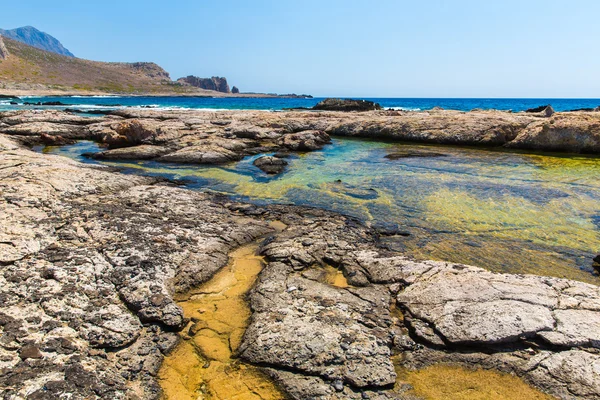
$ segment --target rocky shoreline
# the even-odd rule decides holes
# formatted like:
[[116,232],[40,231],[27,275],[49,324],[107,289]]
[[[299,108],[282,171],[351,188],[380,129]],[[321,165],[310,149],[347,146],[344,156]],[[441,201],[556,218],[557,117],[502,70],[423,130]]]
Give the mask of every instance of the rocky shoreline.
[[[109,146],[99,157],[141,159],[145,157],[172,162],[211,163],[229,162],[253,153],[318,150],[334,134],[444,143],[521,146],[553,150],[598,152],[600,113],[557,113],[550,117],[496,112],[462,113],[436,110],[424,114],[382,111],[365,113],[305,112],[284,113],[123,110],[93,120],[53,110],[0,113],[0,300],[0,392],[4,398],[56,398],[66,394],[74,398],[160,398],[161,390],[156,376],[164,356],[174,348],[187,321],[173,297],[208,280],[227,263],[230,251],[265,236],[260,252],[268,262],[249,296],[252,318],[239,350],[239,357],[262,368],[292,399],[406,399],[410,394],[393,386],[397,378],[393,361],[407,368],[420,368],[440,361],[513,373],[545,392],[562,399],[600,399],[600,290],[596,286],[568,280],[530,275],[495,274],[476,267],[440,262],[411,260],[379,246],[378,233],[352,218],[318,209],[279,205],[260,207],[232,201],[225,197],[186,190],[159,179],[121,174],[109,168],[84,165],[63,157],[38,154],[22,147],[47,141],[93,139]],[[339,288],[325,282],[322,269],[325,264],[342,270],[350,286]],[[271,227],[273,220],[286,225],[280,233]],[[545,142],[557,136],[563,141]]]
[[0,133],[11,135],[26,145],[40,143],[42,134],[54,137],[57,145],[62,140],[93,140],[108,145],[110,149],[98,156],[106,158],[141,158],[172,162],[199,163],[223,163],[233,161],[247,155],[271,151],[309,151],[317,149],[328,143],[331,136],[356,137],[383,140],[468,146],[497,147],[526,150],[596,154],[600,154],[600,112],[565,112],[548,114],[544,111],[537,113],[513,113],[498,111],[477,111],[465,112],[442,110],[433,110],[425,112],[411,112],[387,110],[362,112],[296,111],[280,112],[248,111],[159,110],[125,108],[94,118],[82,117],[75,113],[50,110],[15,111],[0,113]]

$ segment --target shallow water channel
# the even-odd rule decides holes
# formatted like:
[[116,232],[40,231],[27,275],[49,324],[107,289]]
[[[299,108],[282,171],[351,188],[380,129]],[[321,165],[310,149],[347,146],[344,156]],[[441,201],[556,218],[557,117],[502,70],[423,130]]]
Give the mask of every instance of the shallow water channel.
[[190,326],[182,332],[183,339],[174,351],[166,358],[158,374],[166,399],[171,400],[187,400],[204,399],[275,400],[285,398],[275,385],[256,368],[243,362],[234,356],[240,344],[251,315],[245,296],[255,281],[262,268],[263,258],[255,254],[259,244],[255,243],[239,248],[230,255],[230,264],[221,270],[209,281],[179,298],[178,305],[182,307],[185,317],[191,320]]
[[[551,154],[530,154],[497,150],[390,143],[350,139],[334,139],[333,143],[320,151],[290,156],[287,171],[277,176],[268,176],[251,163],[257,156],[244,158],[241,162],[220,166],[166,164],[150,161],[101,163],[122,168],[124,172],[160,176],[183,181],[192,189],[210,190],[228,194],[238,199],[260,204],[278,202],[319,207],[355,216],[389,234],[381,239],[391,248],[421,259],[434,259],[465,263],[501,272],[526,273],[563,277],[599,284],[600,280],[594,273],[592,259],[600,250],[600,158]],[[43,148],[46,153],[66,155],[84,162],[99,163],[82,157],[83,153],[101,151],[94,142],[80,142],[75,145]]]

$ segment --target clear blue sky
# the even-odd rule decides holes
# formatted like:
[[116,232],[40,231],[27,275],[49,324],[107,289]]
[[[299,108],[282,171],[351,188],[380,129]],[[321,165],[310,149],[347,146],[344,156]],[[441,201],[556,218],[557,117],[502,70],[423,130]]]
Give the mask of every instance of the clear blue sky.
[[173,79],[190,74],[204,76],[221,75],[244,91],[311,93],[315,95],[407,97],[600,97],[600,0],[449,1],[337,0],[279,0],[163,1],[141,0],[65,1],[10,1],[1,8],[0,27],[8,29],[30,24],[53,35],[78,57],[106,61],[155,61],[169,71]]

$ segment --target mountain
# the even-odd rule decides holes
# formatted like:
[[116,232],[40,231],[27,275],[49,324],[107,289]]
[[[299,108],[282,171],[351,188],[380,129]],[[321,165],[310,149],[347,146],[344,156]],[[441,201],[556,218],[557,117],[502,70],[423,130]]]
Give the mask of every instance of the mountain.
[[0,91],[40,91],[40,90],[75,93],[96,92],[103,92],[125,94],[180,94],[213,95],[217,92],[207,91],[172,81],[167,71],[156,64],[148,62],[128,63],[112,63],[92,61],[57,54],[39,49],[9,38],[0,36]]
[[29,45],[37,48],[58,54],[71,57],[76,57],[67,49],[54,37],[31,26],[24,27],[8,30],[0,29],[0,35]]

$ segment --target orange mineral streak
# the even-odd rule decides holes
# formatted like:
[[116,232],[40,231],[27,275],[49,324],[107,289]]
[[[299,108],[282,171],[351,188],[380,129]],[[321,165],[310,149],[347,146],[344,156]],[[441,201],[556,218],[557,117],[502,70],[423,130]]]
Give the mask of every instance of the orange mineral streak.
[[[160,372],[159,376],[165,399],[170,400],[209,399],[266,400],[286,398],[274,384],[255,367],[244,363],[234,356],[240,344],[251,315],[250,309],[244,298],[255,282],[263,266],[263,258],[255,254],[259,244],[255,243],[240,248],[231,254],[229,265],[221,270],[209,281],[189,293],[185,300],[178,303],[184,309],[184,315],[192,321],[182,334],[183,339],[173,353],[166,357]],[[276,226],[282,230],[285,226]]]

